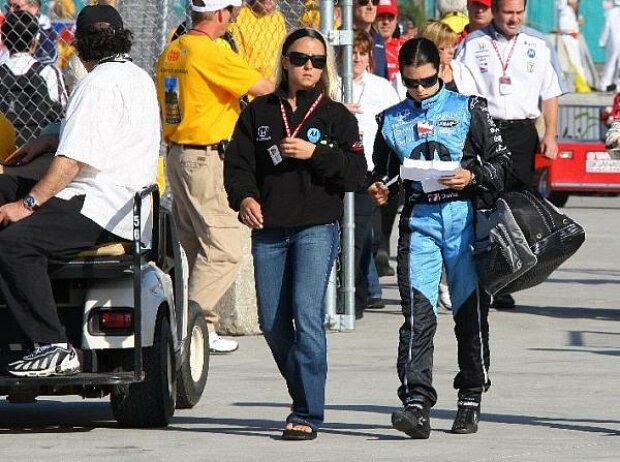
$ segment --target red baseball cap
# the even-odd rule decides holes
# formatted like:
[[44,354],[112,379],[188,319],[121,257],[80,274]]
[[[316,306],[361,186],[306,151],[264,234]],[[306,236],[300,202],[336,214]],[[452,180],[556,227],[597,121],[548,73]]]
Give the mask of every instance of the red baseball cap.
[[398,11],[397,0],[380,0],[380,1],[377,7],[377,16],[384,14],[390,14],[396,17],[398,16]]
[[492,1],[493,0],[469,0],[467,1],[468,5],[477,4],[487,7],[491,7]]

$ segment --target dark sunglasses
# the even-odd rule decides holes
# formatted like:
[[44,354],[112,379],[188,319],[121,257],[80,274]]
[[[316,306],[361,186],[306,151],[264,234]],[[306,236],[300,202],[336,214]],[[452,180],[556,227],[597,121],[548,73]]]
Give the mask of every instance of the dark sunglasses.
[[362,6],[366,6],[370,3],[371,3],[375,6],[378,6],[380,2],[380,0],[357,0],[357,5]]
[[304,66],[309,60],[314,68],[319,69],[323,69],[326,65],[326,55],[309,55],[304,53],[298,52],[290,52],[286,55],[291,65],[298,67]]
[[438,80],[438,74],[425,78],[421,79],[410,79],[402,76],[402,81],[405,87],[410,88],[416,88],[421,85],[424,88],[429,88],[437,84]]

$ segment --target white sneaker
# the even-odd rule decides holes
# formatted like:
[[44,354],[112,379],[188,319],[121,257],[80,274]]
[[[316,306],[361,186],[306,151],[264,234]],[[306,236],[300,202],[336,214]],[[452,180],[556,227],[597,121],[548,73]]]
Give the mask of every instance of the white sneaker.
[[230,353],[238,349],[238,344],[235,340],[226,339],[220,336],[215,332],[209,332],[209,348],[212,353],[222,353],[220,354]]
[[42,377],[64,375],[72,375],[80,372],[80,365],[76,349],[69,345],[65,348],[61,346],[50,344],[44,345],[36,345],[34,350],[20,360],[11,363],[7,366],[7,370],[11,375],[22,377]]
[[452,304],[449,290],[447,284],[443,282],[440,282],[439,287],[439,307],[447,311],[452,311]]

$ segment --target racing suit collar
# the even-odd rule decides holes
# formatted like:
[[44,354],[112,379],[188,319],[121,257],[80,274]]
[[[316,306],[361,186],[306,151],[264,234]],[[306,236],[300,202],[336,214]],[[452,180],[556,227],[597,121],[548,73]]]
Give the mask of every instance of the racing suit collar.
[[406,97],[416,109],[428,110],[432,108],[441,102],[444,98],[446,91],[443,81],[439,79],[440,86],[438,91],[434,95],[419,102],[417,102],[407,91]]

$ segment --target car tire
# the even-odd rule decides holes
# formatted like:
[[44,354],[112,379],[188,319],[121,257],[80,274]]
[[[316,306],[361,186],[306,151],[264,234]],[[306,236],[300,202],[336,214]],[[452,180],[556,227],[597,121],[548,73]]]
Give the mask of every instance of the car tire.
[[567,202],[569,197],[569,193],[563,192],[551,191],[548,182],[548,169],[545,168],[537,172],[537,177],[536,182],[538,191],[541,196],[546,199],[550,202],[557,207],[563,207]]
[[177,387],[177,409],[186,409],[193,408],[199,401],[206,386],[209,369],[209,349],[208,328],[201,309],[197,303],[189,301],[188,328],[188,333],[183,346],[182,363],[178,374]]
[[114,417],[122,427],[140,428],[161,427],[167,426],[174,413],[176,401],[176,369],[173,340],[165,307],[159,310],[152,347],[143,348],[143,369],[145,377],[142,382],[125,385],[115,385],[111,394],[111,404]]

